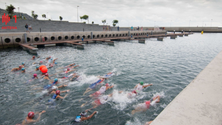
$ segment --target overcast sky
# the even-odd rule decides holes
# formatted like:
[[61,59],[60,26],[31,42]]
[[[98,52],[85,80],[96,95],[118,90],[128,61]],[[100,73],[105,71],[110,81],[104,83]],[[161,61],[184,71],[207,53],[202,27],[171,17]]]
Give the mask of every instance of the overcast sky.
[[[16,7],[15,11],[18,12],[18,6],[20,12],[26,13],[30,15],[32,10],[38,15],[38,19],[43,19],[41,14],[46,14],[47,18],[54,20],[59,20],[59,16],[63,16],[63,20],[73,22],[77,22],[77,7],[78,5],[78,16],[88,15],[90,24],[93,20],[95,24],[102,24],[102,20],[106,19],[107,24],[112,26],[112,21],[116,18],[119,22],[119,27],[134,26],[134,27],[141,26],[167,26],[165,27],[174,26],[190,26],[194,27],[211,26],[222,26],[222,0],[164,0],[37,0],[0,0],[0,8],[5,9],[7,5],[11,4]],[[80,18],[78,22],[81,22]]]

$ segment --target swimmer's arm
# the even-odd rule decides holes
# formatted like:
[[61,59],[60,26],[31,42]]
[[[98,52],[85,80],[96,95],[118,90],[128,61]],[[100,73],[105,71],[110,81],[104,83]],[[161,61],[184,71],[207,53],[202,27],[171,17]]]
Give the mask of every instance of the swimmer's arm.
[[110,86],[107,88],[110,89],[114,87],[114,85]]
[[145,88],[153,85],[154,84],[150,84],[146,85],[143,85],[143,88]]
[[134,87],[135,89],[138,85],[138,84]]
[[68,85],[60,85],[62,86],[58,86],[58,88],[66,87]]
[[57,98],[64,99],[68,94],[67,93],[64,97],[60,96],[55,97]]
[[37,119],[35,120],[29,120],[30,123],[38,122],[40,120],[42,113],[47,112],[44,110],[40,113],[39,114],[39,115]]
[[66,91],[61,91],[61,93],[65,93],[71,91],[69,90],[64,90]]
[[55,93],[57,92],[53,91],[49,94],[57,94]]
[[81,119],[82,121],[90,119],[96,114],[96,111],[95,111],[88,117],[82,117]]

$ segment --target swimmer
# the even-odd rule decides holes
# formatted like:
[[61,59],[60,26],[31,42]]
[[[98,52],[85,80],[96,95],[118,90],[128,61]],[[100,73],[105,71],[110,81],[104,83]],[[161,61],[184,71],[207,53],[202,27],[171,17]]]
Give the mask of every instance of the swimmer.
[[91,109],[88,110],[90,110],[99,106],[100,105],[107,103],[112,96],[114,94],[110,94],[108,95],[104,95],[100,97],[96,100],[91,103],[93,106]]
[[18,68],[14,68],[10,71],[12,72],[13,71],[17,71],[22,69],[22,68],[21,64]]
[[47,85],[43,88],[46,89],[51,89],[54,85],[58,84],[58,79],[56,77],[53,82],[52,83],[52,84]]
[[87,116],[87,112],[90,110],[86,110],[82,112],[77,116],[76,115],[75,121],[74,119],[71,123],[75,122],[79,122],[84,121],[90,119],[96,114],[98,113],[98,111],[94,111],[90,116]]
[[155,96],[155,97],[148,101],[146,101],[143,103],[138,104],[135,109],[130,113],[133,114],[137,112],[146,111],[148,108],[149,110],[149,107],[154,105],[155,103],[159,103],[160,101],[160,96]]
[[34,57],[33,55],[32,60],[35,60],[35,56]]
[[63,75],[68,73],[71,72],[75,71],[77,69],[70,70],[70,68],[65,69],[67,70],[60,72],[55,74]]
[[[28,115],[24,121],[23,119],[22,125],[26,125],[30,123],[34,123],[39,121],[42,114],[43,113],[47,112],[44,110],[42,112],[38,113],[39,112],[33,113],[35,112],[29,112]],[[39,114],[38,118],[35,120],[33,120],[35,114]]]
[[50,56],[45,59],[47,60],[51,59],[51,56]]
[[56,62],[55,61],[59,58],[55,58],[57,59],[54,59],[52,63],[51,62],[47,68],[50,68],[54,66]]
[[79,65],[75,65],[77,66],[71,66],[70,69],[72,69],[76,67],[79,67]]
[[34,74],[32,78],[33,79],[28,80],[28,82],[26,83],[28,83],[34,80],[34,79],[38,79],[37,74]]
[[51,79],[49,77],[48,73],[44,73],[46,74],[42,77],[45,77],[42,79],[46,79],[50,81]]
[[114,73],[112,72],[107,73],[105,76],[99,76],[97,77],[107,79],[114,75]]
[[37,74],[34,74],[32,79],[38,79]]
[[48,101],[50,102],[54,101],[56,99],[63,99],[68,95],[67,93],[64,97],[60,96],[60,90],[55,90],[57,91],[52,93],[54,93],[53,97]]
[[39,66],[36,66],[36,67],[35,71],[39,71]]
[[20,69],[22,70],[21,73],[25,73],[25,68]]
[[75,63],[73,63],[66,66],[62,67],[60,67],[58,69],[71,67],[75,65]]
[[[56,94],[56,92],[58,89],[59,88],[66,87],[68,85],[62,85],[58,87],[57,86],[53,86],[52,89],[51,93],[49,94]],[[60,93],[67,93],[71,90],[63,90],[65,91],[60,91]]]
[[142,85],[145,83],[141,82],[135,86],[133,91],[132,92],[128,94],[128,98],[130,98],[136,95],[144,89],[142,88],[145,88],[150,86],[153,84]]
[[39,65],[43,64],[43,61],[38,62],[40,63],[35,62],[32,64],[39,64]]
[[25,63],[23,61],[21,66],[24,68],[25,67]]
[[75,78],[78,78],[80,76],[76,74],[78,73],[73,73],[67,76],[65,76],[61,79],[65,79],[70,78],[70,82],[71,81]]
[[105,79],[104,78],[100,78],[99,80],[94,83],[91,84],[86,90],[83,94],[84,95],[89,92],[93,89],[99,84],[103,82]]
[[94,93],[88,96],[91,97],[97,97],[102,94],[106,92],[105,91],[114,87],[114,85],[110,86],[107,82],[106,85],[101,87],[99,90]]

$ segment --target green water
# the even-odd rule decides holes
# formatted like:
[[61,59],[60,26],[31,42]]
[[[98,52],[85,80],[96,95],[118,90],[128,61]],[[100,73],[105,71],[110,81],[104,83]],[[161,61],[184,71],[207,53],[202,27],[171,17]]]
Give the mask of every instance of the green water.
[[[52,56],[54,58],[58,58],[57,65],[47,71],[51,74],[62,71],[56,68],[73,63],[81,65],[76,72],[81,76],[81,81],[68,82],[68,87],[59,90],[64,90],[71,89],[67,97],[63,100],[56,100],[56,106],[47,108],[46,102],[52,95],[46,97],[41,101],[36,101],[26,104],[39,96],[42,92],[33,89],[37,87],[42,87],[49,82],[40,82],[37,80],[27,84],[27,80],[31,79],[34,73],[40,74],[40,72],[33,71],[35,67],[31,58],[33,56],[20,49],[8,50],[0,50],[0,108],[1,112],[0,117],[0,123],[3,125],[11,125],[21,123],[29,111],[37,111],[46,110],[41,119],[36,125],[68,125],[72,119],[82,111],[93,106],[89,103],[94,100],[85,97],[99,89],[97,88],[83,97],[83,93],[90,84],[96,81],[98,75],[103,75],[114,70],[116,74],[103,83],[115,84],[114,88],[107,91],[106,94],[114,93],[113,97],[109,102],[94,109],[99,112],[96,116],[91,119],[79,124],[100,125],[116,125],[133,124],[138,125],[143,124],[147,121],[153,120],[175,97],[179,93],[193,80],[222,49],[222,34],[194,34],[187,37],[179,37],[174,40],[165,37],[162,43],[156,40],[156,38],[146,39],[146,44],[140,44],[136,41],[120,42],[115,41],[115,46],[111,46],[102,44],[91,44],[85,45],[85,50],[79,50],[64,46],[40,48],[38,54],[42,57]],[[136,105],[150,99],[156,95],[161,95],[161,102],[152,107],[145,112],[137,113],[131,116],[131,112]],[[130,99],[126,98],[127,92],[131,91],[136,84],[141,81],[154,84],[146,89],[134,99]],[[25,61],[27,73],[23,74],[19,73],[11,73],[7,74],[11,69],[20,65]],[[80,107],[84,102],[88,102],[84,107]],[[118,91],[123,91],[123,94],[118,94]],[[78,102],[82,97],[85,100]],[[66,94],[60,94],[63,96]]]

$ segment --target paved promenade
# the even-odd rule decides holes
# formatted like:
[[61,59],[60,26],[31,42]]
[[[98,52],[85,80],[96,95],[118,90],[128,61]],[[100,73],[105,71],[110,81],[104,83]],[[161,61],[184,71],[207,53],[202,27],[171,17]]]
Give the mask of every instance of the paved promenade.
[[222,125],[222,50],[205,68],[177,97],[158,115],[151,125]]

